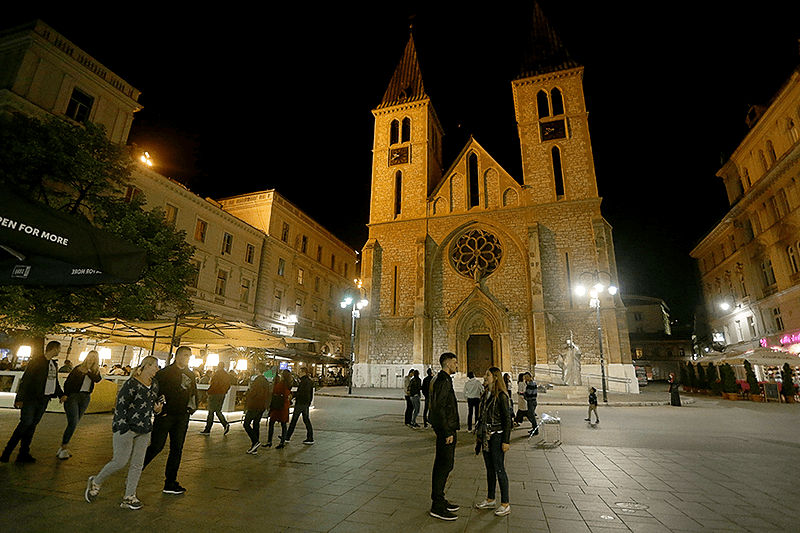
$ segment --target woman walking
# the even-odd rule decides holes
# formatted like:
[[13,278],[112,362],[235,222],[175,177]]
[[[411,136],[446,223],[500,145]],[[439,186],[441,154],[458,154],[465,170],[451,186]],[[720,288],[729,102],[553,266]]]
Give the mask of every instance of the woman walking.
[[72,369],[65,382],[64,393],[68,398],[64,403],[64,409],[67,420],[67,426],[62,437],[62,442],[56,456],[60,459],[67,459],[72,456],[68,448],[69,443],[79,422],[86,410],[90,401],[90,396],[94,388],[94,384],[101,380],[99,361],[99,355],[97,351],[91,350],[86,356],[83,362]]
[[[505,453],[510,449],[509,441],[513,425],[508,392],[500,369],[496,367],[490,367],[484,377],[485,389],[481,399],[476,430],[477,439],[476,448],[476,453],[482,450],[487,473],[487,481],[488,489],[487,498],[475,506],[479,509],[495,509],[495,515],[504,516],[510,513],[509,496],[509,483],[504,464]],[[501,499],[501,504],[498,508],[495,497],[498,480],[500,485]]]
[[126,485],[125,495],[120,507],[136,510],[141,508],[142,504],[136,496],[136,491],[143,467],[145,453],[150,441],[153,414],[159,414],[164,404],[163,397],[158,399],[158,383],[152,379],[159,369],[156,358],[148,355],[133,372],[131,377],[121,387],[117,397],[112,425],[114,458],[95,476],[89,476],[85,493],[86,500],[91,503],[97,498],[102,484],[108,476],[121,469],[130,461]]
[[679,390],[680,384],[676,378],[674,373],[669,373],[669,390],[671,399],[670,402],[672,406],[681,406],[681,403]]
[[268,440],[264,447],[271,447],[275,421],[281,422],[282,432],[280,436],[281,442],[275,449],[282,449],[285,445],[285,440],[287,433],[287,424],[289,421],[289,409],[291,398],[291,388],[293,383],[293,379],[290,371],[286,369],[281,372],[280,378],[274,386],[272,393],[272,399],[270,404]]

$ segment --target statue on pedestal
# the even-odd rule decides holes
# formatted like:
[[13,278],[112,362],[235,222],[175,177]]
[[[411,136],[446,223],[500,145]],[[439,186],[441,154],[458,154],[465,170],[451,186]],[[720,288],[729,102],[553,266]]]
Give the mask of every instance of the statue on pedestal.
[[556,364],[562,369],[562,379],[565,385],[572,386],[578,386],[582,384],[581,375],[581,358],[582,354],[579,346],[570,339],[567,339],[566,354],[560,354]]

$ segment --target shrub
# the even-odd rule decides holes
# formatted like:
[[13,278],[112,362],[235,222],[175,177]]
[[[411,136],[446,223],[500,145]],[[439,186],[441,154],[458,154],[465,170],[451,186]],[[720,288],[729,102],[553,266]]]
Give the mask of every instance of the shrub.
[[788,363],[785,363],[781,371],[782,383],[781,393],[785,396],[793,396],[797,393],[797,389],[793,381],[793,371],[791,367]]
[[754,371],[749,361],[745,360],[744,364],[747,382],[750,388],[750,395],[760,395],[760,388]]

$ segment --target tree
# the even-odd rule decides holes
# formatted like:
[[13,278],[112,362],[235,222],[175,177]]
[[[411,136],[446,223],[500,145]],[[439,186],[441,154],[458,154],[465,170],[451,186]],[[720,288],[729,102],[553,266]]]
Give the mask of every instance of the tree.
[[797,388],[794,384],[793,377],[793,370],[789,363],[785,363],[781,370],[782,385],[781,390],[781,394],[787,397],[793,397],[797,392]]
[[749,386],[751,395],[760,395],[760,389],[759,384],[752,366],[748,360],[744,360],[744,366],[746,375],[746,379]]
[[147,250],[147,265],[141,279],[135,284],[77,287],[3,286],[0,291],[0,326],[6,329],[26,328],[33,335],[42,335],[56,331],[58,323],[114,316],[127,319],[152,319],[168,311],[186,313],[193,307],[186,285],[195,271],[190,262],[194,248],[186,243],[185,235],[166,222],[161,210],[144,211],[142,198],[126,201],[122,194],[131,173],[132,163],[127,148],[108,141],[103,128],[90,123],[83,126],[70,124],[57,119],[41,120],[17,115],[0,118],[0,189],[8,188],[34,200],[84,219],[106,231]]

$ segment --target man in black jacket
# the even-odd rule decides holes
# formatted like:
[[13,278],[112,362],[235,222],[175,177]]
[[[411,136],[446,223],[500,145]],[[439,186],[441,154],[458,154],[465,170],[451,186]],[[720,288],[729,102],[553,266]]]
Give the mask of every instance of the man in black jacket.
[[165,398],[166,402],[160,414],[155,417],[150,442],[145,455],[144,464],[145,468],[163,449],[168,435],[170,440],[170,447],[165,470],[165,484],[163,492],[169,494],[183,494],[186,490],[177,481],[177,474],[180,464],[183,447],[190,417],[197,407],[197,389],[194,375],[188,367],[188,363],[191,356],[191,347],[181,346],[176,350],[174,363],[160,370],[154,378],[158,383],[160,392]]
[[11,454],[19,442],[20,450],[15,462],[26,463],[32,463],[36,461],[30,454],[30,447],[35,430],[44,413],[51,398],[58,397],[63,404],[67,398],[63,392],[57,377],[58,365],[55,357],[60,353],[61,345],[58,341],[51,341],[47,346],[43,356],[34,356],[29,362],[21,379],[15,401],[14,407],[21,409],[20,421],[0,457],[0,462],[9,462]]
[[308,435],[302,444],[310,445],[314,445],[313,428],[310,419],[309,411],[313,398],[314,387],[309,375],[309,370],[305,367],[300,369],[301,377],[295,396],[295,401],[294,410],[288,430],[285,442],[289,442],[301,413],[302,415],[304,424]]
[[430,414],[429,421],[436,434],[436,452],[432,475],[432,491],[431,495],[432,503],[430,515],[445,520],[454,520],[458,518],[455,513],[460,507],[446,500],[444,494],[445,485],[454,465],[454,458],[457,432],[460,428],[458,405],[453,386],[451,375],[458,371],[458,362],[456,354],[445,352],[440,357],[440,362],[442,369],[432,381],[430,387]]

